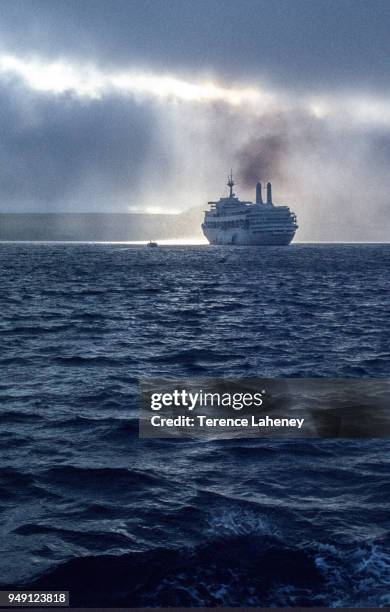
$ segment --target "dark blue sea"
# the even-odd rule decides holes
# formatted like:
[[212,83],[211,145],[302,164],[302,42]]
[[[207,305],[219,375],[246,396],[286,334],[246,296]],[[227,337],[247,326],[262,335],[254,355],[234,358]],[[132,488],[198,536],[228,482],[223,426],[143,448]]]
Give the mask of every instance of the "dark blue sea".
[[142,377],[389,377],[390,368],[390,245],[294,245],[282,248],[250,248],[167,246],[156,249],[115,244],[4,244],[0,244],[1,287],[0,292],[0,503],[1,528],[0,587],[69,590],[72,606],[301,606],[362,607],[390,605],[389,441],[378,439],[234,440],[138,439],[137,382]]

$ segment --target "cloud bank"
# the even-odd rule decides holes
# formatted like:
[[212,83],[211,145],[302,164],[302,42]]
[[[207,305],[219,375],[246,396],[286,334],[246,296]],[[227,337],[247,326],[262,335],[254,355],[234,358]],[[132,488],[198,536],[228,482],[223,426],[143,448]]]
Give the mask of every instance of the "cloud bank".
[[[382,23],[388,19],[388,5],[374,1],[370,15],[360,2],[337,1],[333,17],[327,9],[332,2],[297,2],[294,19],[288,2],[245,2],[240,17],[235,4],[227,0],[222,18],[218,2],[181,3],[94,2],[87,21],[87,0],[79,5],[72,2],[15,2],[4,10],[0,51],[0,120],[3,128],[0,143],[0,211],[7,212],[121,211],[134,210],[166,212],[201,206],[224,193],[226,173],[234,167],[238,195],[252,200],[255,180],[273,180],[275,201],[290,204],[298,214],[301,229],[297,237],[302,240],[388,240],[390,233],[388,166],[390,151],[390,95],[382,75],[382,56],[389,42]],[[344,44],[353,41],[361,32],[360,43],[375,61],[368,80],[362,73],[362,49],[340,54]],[[312,52],[322,48],[330,31],[335,43],[327,55],[327,64]],[[363,43],[377,24],[375,49]],[[278,32],[278,48],[271,35],[272,25]],[[307,33],[298,41],[295,35],[305,27]],[[176,46],[187,35],[181,54]],[[262,36],[253,39],[255,26]],[[26,37],[17,37],[24,26]],[[344,28],[345,39],[341,37],[340,23]]]

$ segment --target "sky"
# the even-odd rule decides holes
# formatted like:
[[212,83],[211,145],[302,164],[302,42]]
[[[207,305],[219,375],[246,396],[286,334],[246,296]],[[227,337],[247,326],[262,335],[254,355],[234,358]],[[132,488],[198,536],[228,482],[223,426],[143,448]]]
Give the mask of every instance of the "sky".
[[256,180],[272,180],[275,202],[290,205],[299,216],[299,240],[389,241],[390,234],[389,191],[390,136],[390,2],[383,0],[65,0],[0,0],[0,212],[169,212],[204,206],[206,202],[226,194],[226,175],[233,168],[238,196],[253,200]]

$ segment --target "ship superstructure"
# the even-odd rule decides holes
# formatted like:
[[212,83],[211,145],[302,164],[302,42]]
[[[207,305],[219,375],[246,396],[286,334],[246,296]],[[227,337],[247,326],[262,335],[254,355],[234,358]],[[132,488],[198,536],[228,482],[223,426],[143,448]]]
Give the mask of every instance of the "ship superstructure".
[[291,243],[298,227],[296,215],[286,206],[275,205],[272,200],[272,187],[270,181],[266,185],[267,195],[266,202],[263,202],[262,193],[262,186],[259,181],[256,186],[256,202],[240,201],[233,191],[234,184],[232,172],[228,178],[229,196],[220,198],[217,202],[208,202],[210,209],[206,211],[202,228],[204,235],[211,244],[220,245],[287,245]]

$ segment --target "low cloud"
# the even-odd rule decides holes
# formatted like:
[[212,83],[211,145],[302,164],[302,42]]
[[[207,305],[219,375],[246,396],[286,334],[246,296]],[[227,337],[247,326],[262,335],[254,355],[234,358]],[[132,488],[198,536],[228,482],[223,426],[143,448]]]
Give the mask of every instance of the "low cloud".
[[[245,199],[253,199],[255,182],[259,180],[273,182],[275,202],[289,204],[298,214],[300,228],[298,236],[301,240],[387,240],[390,227],[388,208],[388,162],[390,154],[390,122],[384,110],[390,106],[385,99],[339,94],[315,99],[270,90],[264,98],[261,89],[252,88],[256,98],[245,99],[245,90],[240,91],[240,101],[234,103],[226,96],[230,89],[222,87],[223,96],[212,98],[183,95],[160,95],[152,88],[140,97],[123,91],[107,89],[98,96],[82,95],[75,89],[57,91],[33,87],[20,75],[6,74],[0,80],[0,118],[2,125],[2,138],[0,142],[0,194],[1,210],[10,212],[123,211],[131,210],[161,212],[203,207],[206,202],[226,193],[224,184],[228,171],[233,167],[237,182],[236,193]],[[180,89],[185,81],[173,79],[172,83]]]
[[130,193],[138,194],[144,175],[145,160],[153,159],[156,134],[156,120],[154,110],[147,105],[140,105],[115,97],[84,103],[69,95],[50,97],[28,90],[17,83],[9,84],[0,88],[0,119],[2,126],[2,136],[0,142],[0,195],[2,211],[15,211],[98,210],[124,208]]

